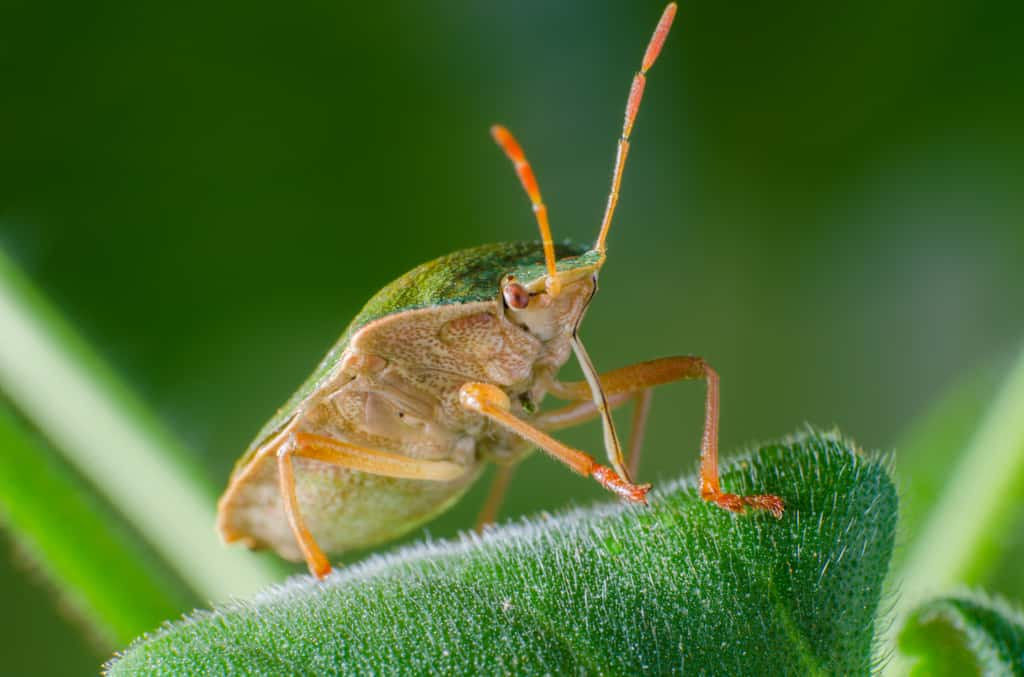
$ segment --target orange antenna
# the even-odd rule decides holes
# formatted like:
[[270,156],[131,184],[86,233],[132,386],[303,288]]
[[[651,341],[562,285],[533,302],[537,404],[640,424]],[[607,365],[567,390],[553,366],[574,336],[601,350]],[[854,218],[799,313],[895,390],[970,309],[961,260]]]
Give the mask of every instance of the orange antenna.
[[622,176],[630,145],[629,139],[643,95],[646,81],[645,76],[657,58],[665,42],[677,10],[676,2],[668,4],[663,12],[645,52],[640,71],[634,75],[627,102],[622,133],[618,143],[617,152],[611,187],[599,234],[594,249],[602,253],[607,249],[605,243],[618,200]]
[[539,188],[532,169],[521,147],[512,134],[502,125],[493,125],[490,130],[493,138],[512,162],[516,172],[532,204],[542,240],[547,271],[546,285],[548,294],[556,297],[561,289],[557,275],[555,252],[546,207],[542,200]]

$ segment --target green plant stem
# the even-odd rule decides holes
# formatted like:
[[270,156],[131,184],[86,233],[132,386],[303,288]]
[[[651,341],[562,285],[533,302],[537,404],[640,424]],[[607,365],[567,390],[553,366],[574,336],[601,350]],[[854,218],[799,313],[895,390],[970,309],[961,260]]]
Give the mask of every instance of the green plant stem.
[[[968,583],[971,576],[977,574],[986,551],[985,544],[993,528],[1006,521],[1008,512],[1015,507],[1014,486],[1024,472],[1024,354],[1008,374],[988,413],[980,424],[956,466],[949,471],[950,480],[936,503],[922,522],[920,530],[910,543],[902,567],[895,572],[900,595],[889,637],[889,646],[910,613],[928,598],[946,593],[959,584]],[[896,653],[886,669],[886,674],[906,674],[910,668],[907,660]]]
[[21,414],[31,421],[60,453],[141,533],[153,548],[202,599],[219,600],[246,595],[279,578],[274,569],[249,554],[222,546],[214,530],[214,493],[207,488],[181,448],[103,362],[0,252],[0,387]]
[[139,542],[123,527],[83,484],[37,436],[0,401],[0,447],[4,454],[0,469],[0,518],[21,548],[55,586],[62,600],[108,651],[123,644],[141,632],[155,628],[166,618],[173,617],[197,602],[181,593],[181,584],[166,573]]

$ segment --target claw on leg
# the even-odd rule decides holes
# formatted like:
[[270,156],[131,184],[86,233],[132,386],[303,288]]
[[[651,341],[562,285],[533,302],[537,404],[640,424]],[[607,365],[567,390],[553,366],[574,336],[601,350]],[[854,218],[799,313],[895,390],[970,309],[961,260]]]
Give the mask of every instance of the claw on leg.
[[604,466],[598,466],[590,475],[604,487],[624,499],[647,505],[646,494],[651,490],[652,484],[635,485],[623,479],[611,468]]
[[720,492],[702,492],[702,498],[717,505],[722,508],[735,513],[744,513],[747,507],[760,510],[764,510],[772,514],[777,520],[783,516],[785,506],[783,500],[777,496],[767,494],[742,496],[735,494]]

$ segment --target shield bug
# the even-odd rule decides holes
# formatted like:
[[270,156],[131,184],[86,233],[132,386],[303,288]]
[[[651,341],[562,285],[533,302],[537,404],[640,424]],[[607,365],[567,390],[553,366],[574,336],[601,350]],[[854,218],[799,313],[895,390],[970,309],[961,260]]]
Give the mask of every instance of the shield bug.
[[[665,357],[597,374],[578,335],[579,324],[596,291],[634,124],[647,76],[663,45],[677,9],[673,2],[663,12],[630,87],[607,204],[595,245],[554,244],[537,181],[520,145],[503,126],[492,127],[492,136],[511,161],[533,207],[542,241],[493,244],[457,252],[419,266],[382,289],[365,306],[306,382],[263,428],[236,467],[219,505],[218,529],[226,541],[271,548],[287,559],[305,559],[313,575],[324,577],[332,568],[324,552],[337,553],[390,540],[430,519],[456,501],[490,461],[500,466],[479,523],[493,520],[513,466],[536,447],[628,501],[645,503],[650,485],[633,483],[653,386],[686,379],[704,379],[707,388],[700,480],[701,497],[728,510],[741,513],[749,506],[781,516],[784,502],[772,495],[738,496],[721,490],[717,466],[719,380],[716,372],[698,356]],[[609,467],[555,439],[550,433],[600,417]],[[635,405],[627,456],[623,452],[609,411],[631,400]],[[586,379],[563,383],[556,374],[574,353]],[[559,408],[539,410],[546,393],[569,403]]]

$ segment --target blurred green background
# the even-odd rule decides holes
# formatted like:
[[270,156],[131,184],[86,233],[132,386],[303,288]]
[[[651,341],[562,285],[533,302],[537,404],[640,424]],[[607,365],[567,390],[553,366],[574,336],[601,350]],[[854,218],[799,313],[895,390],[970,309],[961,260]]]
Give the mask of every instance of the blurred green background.
[[[481,242],[535,238],[533,215],[509,165],[486,133],[491,122],[504,122],[518,135],[537,172],[557,237],[591,241],[601,217],[628,84],[663,4],[654,2],[372,3],[4,3],[0,9],[0,247],[11,255],[187,443],[218,490],[251,437],[308,373],[366,299],[385,283],[424,260]],[[840,3],[683,3],[663,56],[649,76],[601,287],[581,333],[599,369],[678,352],[702,354],[722,375],[722,447],[726,453],[791,432],[806,423],[839,427],[868,448],[891,449],[905,427],[959,377],[1014,353],[1024,335],[1024,124],[1024,5],[1010,0]],[[0,554],[1,652],[14,672],[91,672],[105,655],[89,646],[5,540]],[[642,477],[662,481],[695,468],[702,415],[702,385],[664,387],[655,398]],[[522,466],[503,514],[507,516],[601,498],[599,490],[538,455]],[[427,532],[446,537],[469,525],[484,496],[484,484]],[[600,452],[600,430],[595,424],[564,438]]]

